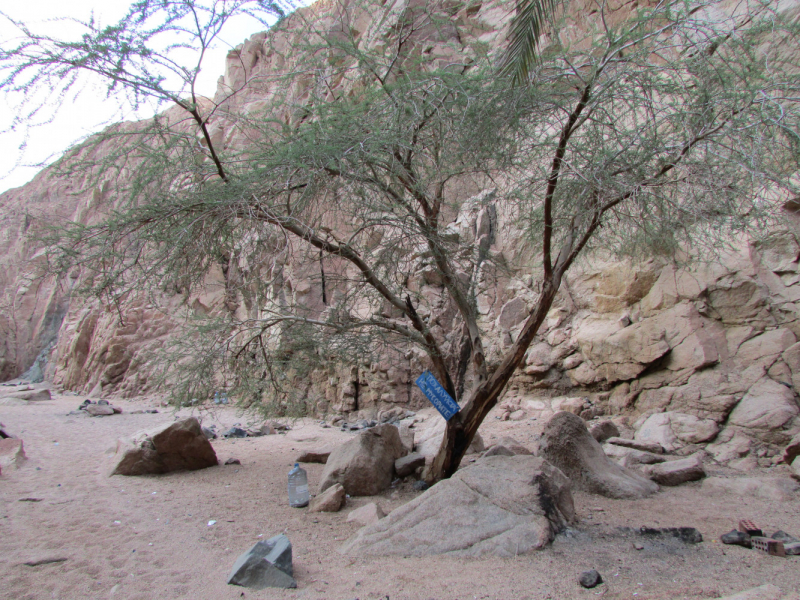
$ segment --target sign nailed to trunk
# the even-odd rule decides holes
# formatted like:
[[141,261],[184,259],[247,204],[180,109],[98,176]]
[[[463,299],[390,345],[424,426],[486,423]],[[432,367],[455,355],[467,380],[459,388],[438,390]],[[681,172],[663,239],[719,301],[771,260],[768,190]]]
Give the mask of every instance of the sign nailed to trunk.
[[416,380],[416,384],[434,406],[442,415],[448,422],[460,409],[458,404],[447,392],[441,385],[431,372],[426,370]]

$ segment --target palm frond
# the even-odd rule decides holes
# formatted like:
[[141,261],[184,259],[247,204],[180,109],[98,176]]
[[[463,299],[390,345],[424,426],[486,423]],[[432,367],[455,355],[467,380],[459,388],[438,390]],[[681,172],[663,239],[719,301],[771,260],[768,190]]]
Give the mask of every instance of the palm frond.
[[501,59],[499,67],[499,74],[512,77],[512,81],[515,85],[528,81],[532,69],[538,59],[538,41],[548,18],[554,14],[556,7],[563,0],[517,0],[516,13],[512,21],[509,36],[509,44]]

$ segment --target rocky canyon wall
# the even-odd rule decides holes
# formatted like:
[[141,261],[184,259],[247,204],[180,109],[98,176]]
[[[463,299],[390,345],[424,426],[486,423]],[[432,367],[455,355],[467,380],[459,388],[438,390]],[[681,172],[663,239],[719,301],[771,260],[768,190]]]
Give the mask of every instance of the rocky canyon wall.
[[[588,257],[567,275],[555,305],[502,400],[508,416],[567,407],[586,416],[621,413],[674,450],[704,442],[721,462],[741,460],[757,447],[777,447],[800,430],[800,319],[800,203],[788,202],[783,209],[784,226],[759,241],[738,240],[719,255],[683,265],[676,257],[655,257],[642,262],[619,261],[597,254]],[[259,315],[242,294],[232,299],[226,291],[229,280],[247,278],[260,268],[242,259],[211,271],[201,292],[136,299],[123,309],[70,296],[74,279],[40,278],[37,268],[46,257],[28,234],[47,219],[88,220],[105,192],[45,171],[29,184],[0,196],[2,267],[0,271],[0,378],[43,375],[59,386],[84,393],[138,395],[154,391],[149,354],[169,340],[185,317],[229,309],[242,317]],[[478,299],[480,324],[490,342],[486,355],[493,361],[513,342],[537,296],[536,281],[531,274],[531,250],[513,216],[494,200],[494,188],[464,184],[462,207],[452,215],[452,233],[470,241],[486,235],[495,267],[487,266],[481,274]],[[428,365],[423,354],[397,347],[370,364],[345,364],[317,373],[302,386],[310,406],[321,412],[357,412],[366,417],[396,405],[421,406],[426,402],[412,381]],[[291,27],[269,34],[257,34],[231,52],[214,101],[224,109],[212,128],[212,140],[224,147],[247,147],[250,132],[235,115],[254,115],[268,105],[272,94],[270,74],[286,68],[286,57],[299,31]],[[476,43],[500,47],[511,15],[506,4],[472,2],[452,5],[450,25],[421,32],[417,43],[443,63],[474,51]],[[375,14],[361,13],[355,4],[327,2],[306,9],[306,17],[323,19],[332,32],[345,26],[358,33],[374,27]],[[283,291],[313,307],[323,294],[303,257],[287,257],[282,265]],[[445,311],[443,283],[420,257],[415,286],[435,310]],[[415,3],[399,2],[387,7],[381,26],[388,31]],[[300,76],[290,94],[294,106],[303,104],[307,82]],[[631,9],[630,3],[620,2],[617,14],[621,20]],[[797,12],[797,2],[788,2],[784,10]],[[453,336],[444,324],[438,336]],[[331,93],[348,89],[344,80]]]

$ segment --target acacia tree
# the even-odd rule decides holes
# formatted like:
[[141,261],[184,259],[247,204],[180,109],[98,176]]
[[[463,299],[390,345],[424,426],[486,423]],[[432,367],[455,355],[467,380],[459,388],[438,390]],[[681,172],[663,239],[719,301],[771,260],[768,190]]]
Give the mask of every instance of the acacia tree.
[[[197,165],[168,147],[159,154],[137,156],[147,174],[100,224],[61,229],[50,245],[61,265],[79,264],[92,273],[87,287],[120,297],[146,282],[200,283],[211,262],[257,264],[234,292],[246,297],[247,311],[232,311],[203,330],[212,339],[189,357],[208,372],[225,368],[251,399],[274,398],[307,367],[326,361],[365,361],[381,342],[396,348],[417,348],[462,410],[448,422],[442,446],[427,476],[431,481],[451,475],[520,363],[555,299],[564,276],[576,259],[593,246],[632,251],[646,243],[665,249],[711,246],[731,233],[767,227],[778,200],[797,193],[798,78],[790,62],[799,48],[796,27],[763,1],[728,15],[714,1],[690,5],[664,0],[611,27],[604,3],[591,18],[564,16],[538,61],[529,65],[529,84],[523,87],[493,73],[490,57],[441,59],[425,50],[454,24],[447,6],[406,9],[390,17],[380,8],[367,31],[356,31],[356,13],[370,4],[341,5],[332,14],[291,23],[294,40],[306,40],[310,48],[295,47],[292,64],[263,85],[289,94],[273,93],[273,104],[260,114],[227,116],[252,142],[238,152],[217,153],[216,177],[190,178]],[[541,252],[527,267],[538,280],[536,301],[509,348],[491,353],[477,305],[481,275],[493,260],[490,236],[462,236],[451,226],[468,188],[492,188],[497,218],[518,223]],[[285,288],[288,263],[315,267],[322,303],[308,304]],[[419,281],[430,273],[441,291],[427,295]],[[197,393],[203,377],[184,378],[187,394]]]

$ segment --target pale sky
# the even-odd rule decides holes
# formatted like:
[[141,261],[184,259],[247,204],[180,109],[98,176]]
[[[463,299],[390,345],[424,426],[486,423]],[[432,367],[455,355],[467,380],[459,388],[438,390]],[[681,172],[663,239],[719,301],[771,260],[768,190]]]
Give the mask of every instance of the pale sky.
[[[27,146],[22,153],[19,148],[25,139],[24,132],[12,132],[0,133],[0,192],[23,185],[32,179],[41,168],[26,165],[52,161],[71,145],[101,128],[111,119],[120,116],[126,119],[146,118],[153,114],[153,109],[143,109],[137,114],[128,109],[119,114],[119,102],[105,97],[105,89],[98,87],[80,96],[76,102],[61,102],[54,119],[45,125],[28,130]],[[106,25],[116,23],[125,13],[131,0],[29,0],[18,2],[4,1],[0,9],[13,19],[27,23],[33,29],[57,34],[61,37],[68,37],[71,25],[63,20],[56,23],[49,21],[63,16],[88,20],[93,10],[95,19]],[[218,78],[223,74],[225,56],[229,49],[244,41],[249,36],[264,29],[263,25],[247,17],[240,17],[229,22],[223,30],[216,48],[206,57],[200,77],[199,92],[204,95],[213,96]],[[0,131],[7,129],[15,111],[6,96],[0,95]],[[0,19],[0,42],[6,42],[13,34],[13,30]]]

